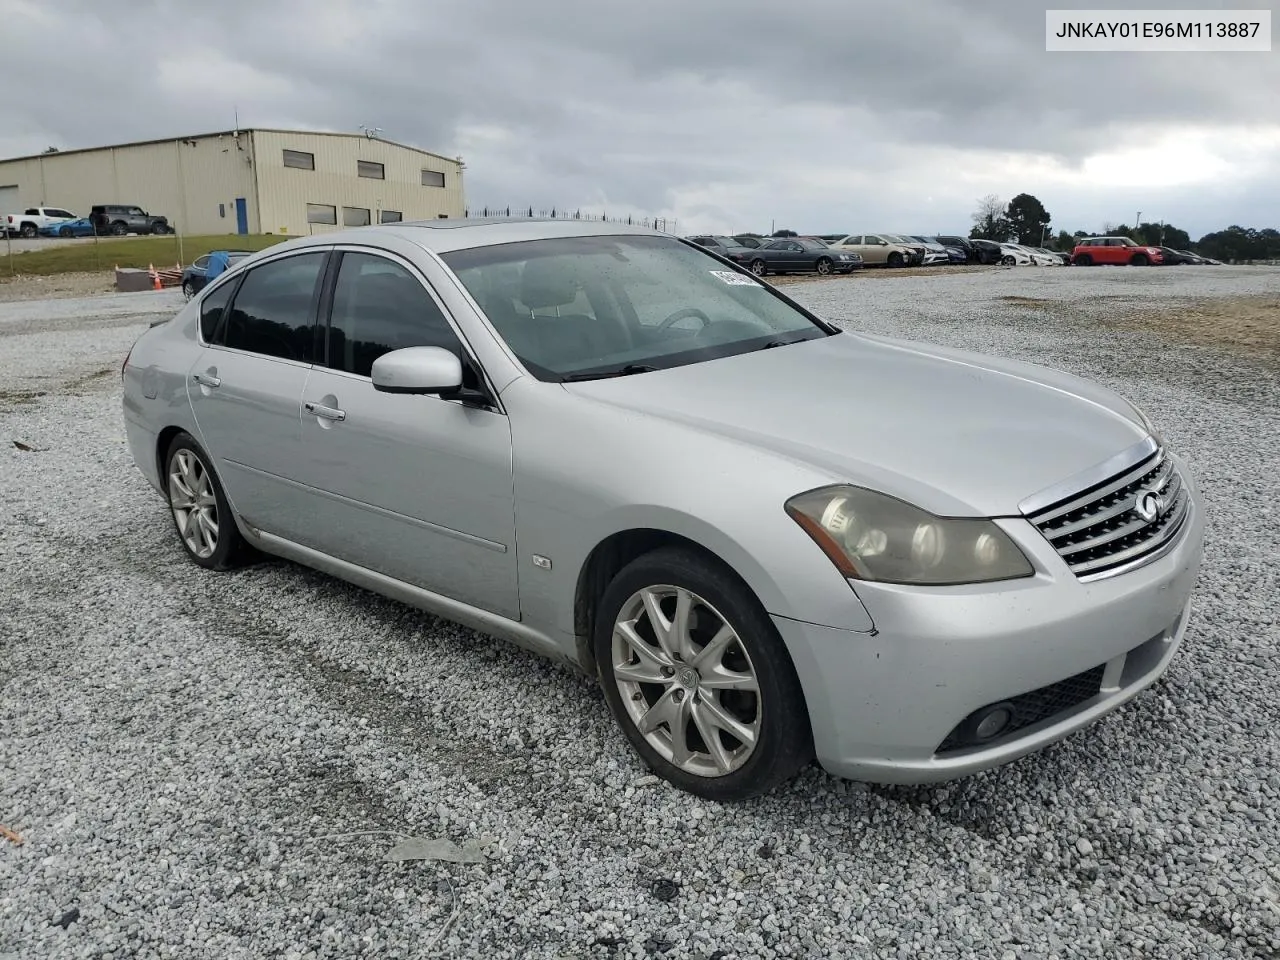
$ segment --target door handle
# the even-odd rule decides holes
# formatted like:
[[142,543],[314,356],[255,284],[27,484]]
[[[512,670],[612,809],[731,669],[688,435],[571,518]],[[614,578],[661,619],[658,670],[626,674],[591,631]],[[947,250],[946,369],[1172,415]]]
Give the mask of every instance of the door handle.
[[318,417],[334,421],[341,421],[345,420],[345,411],[312,402],[305,402],[304,409],[308,412]]
[[214,388],[220,386],[221,381],[218,377],[207,374],[200,373],[192,374],[192,379],[197,383],[203,386]]

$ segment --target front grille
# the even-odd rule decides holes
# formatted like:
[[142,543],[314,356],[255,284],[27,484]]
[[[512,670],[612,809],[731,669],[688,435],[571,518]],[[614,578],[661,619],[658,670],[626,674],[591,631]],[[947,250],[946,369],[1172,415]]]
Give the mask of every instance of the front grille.
[[[1008,725],[1001,730],[998,738],[980,745],[987,746],[1004,740],[1018,731],[1069,710],[1085,702],[1099,693],[1105,666],[1104,664],[1057,682],[1001,702],[1011,710],[1012,718]],[[941,744],[936,752],[940,754],[979,745],[965,733],[970,722],[966,719],[953,730]]]
[[[1190,505],[1189,493],[1170,459],[1160,449],[1136,466],[1063,501],[1027,515],[1029,520],[1038,528],[1079,579],[1090,580],[1152,560],[1177,536],[1188,516]],[[1155,493],[1156,514],[1148,519],[1137,511],[1144,499],[1151,503],[1150,493]]]

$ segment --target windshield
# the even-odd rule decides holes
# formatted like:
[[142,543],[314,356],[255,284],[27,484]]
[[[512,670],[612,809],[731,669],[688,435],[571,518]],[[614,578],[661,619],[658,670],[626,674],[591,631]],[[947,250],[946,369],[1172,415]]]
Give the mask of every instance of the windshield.
[[819,322],[785,300],[768,285],[732,269],[709,254],[671,237],[621,236],[547,239],[474,248],[441,255],[525,367],[540,380],[551,381],[677,366],[830,335]]

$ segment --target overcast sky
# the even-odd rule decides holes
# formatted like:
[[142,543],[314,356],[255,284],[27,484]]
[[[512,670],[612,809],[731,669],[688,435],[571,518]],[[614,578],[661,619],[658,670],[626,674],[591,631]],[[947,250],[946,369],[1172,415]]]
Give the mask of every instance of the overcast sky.
[[[868,2],[861,0],[451,0],[219,0],[178,4],[156,0],[0,0],[5,69],[0,88],[0,157],[213,131],[239,124],[350,131],[371,123],[387,138],[465,159],[468,204],[574,208],[667,217],[683,232],[784,228],[806,231],[967,232],[978,196],[1032,193],[1045,203],[1057,228],[1097,231],[1106,223],[1164,219],[1198,235],[1231,224],[1280,227],[1280,44],[1270,53],[1045,53],[1045,7],[1105,8],[1106,2],[1037,4],[1023,0]],[[1257,1],[1125,4],[1121,7],[1267,8]]]

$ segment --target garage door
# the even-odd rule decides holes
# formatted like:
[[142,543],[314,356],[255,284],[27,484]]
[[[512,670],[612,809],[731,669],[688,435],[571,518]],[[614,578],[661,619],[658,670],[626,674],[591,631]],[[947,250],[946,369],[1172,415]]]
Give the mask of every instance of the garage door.
[[14,213],[18,212],[19,196],[19,189],[17,185],[8,185],[4,186],[0,186],[0,214]]

